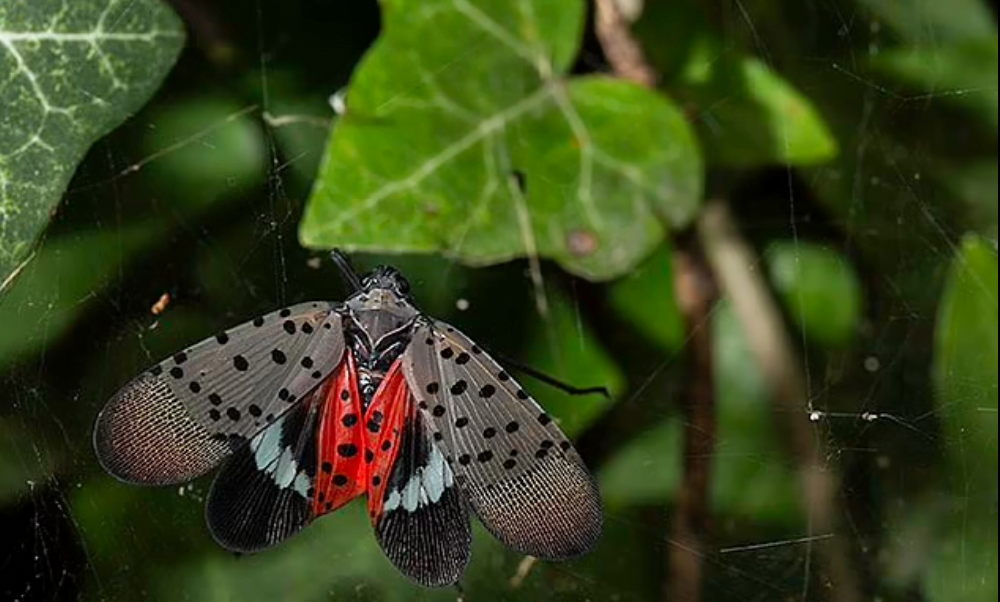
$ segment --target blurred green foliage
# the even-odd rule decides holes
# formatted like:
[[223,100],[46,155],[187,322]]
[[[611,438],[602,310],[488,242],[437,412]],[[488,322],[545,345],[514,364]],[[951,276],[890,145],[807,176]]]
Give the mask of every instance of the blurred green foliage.
[[[338,275],[321,251],[334,244],[369,251],[353,257],[362,269],[391,262],[409,276],[422,309],[457,325],[490,350],[582,386],[606,385],[614,397],[570,397],[524,376],[523,383],[562,422],[598,475],[608,506],[606,534],[592,556],[573,563],[537,566],[513,587],[522,560],[479,531],[466,586],[469,600],[660,600],[689,431],[678,411],[689,380],[689,328],[711,332],[717,412],[705,602],[826,601],[836,589],[804,538],[828,536],[812,532],[790,452],[741,324],[724,297],[703,324],[686,324],[674,292],[673,250],[691,245],[685,230],[706,197],[726,196],[761,261],[745,268],[765,273],[810,379],[810,404],[830,427],[828,464],[843,477],[838,502],[867,599],[988,602],[997,596],[997,44],[995,10],[979,0],[839,0],[829,3],[751,0],[710,10],[695,0],[648,3],[633,29],[661,77],[661,95],[610,78],[583,1],[331,2],[315,0],[0,2],[0,281],[29,253],[34,257],[0,297],[0,599],[216,602],[455,600],[456,593],[422,591],[399,576],[378,549],[361,506],[349,506],[267,554],[234,558],[213,544],[202,522],[207,480],[168,490],[125,487],[99,471],[90,448],[90,429],[98,408],[133,374],[190,343],[287,302],[344,298]],[[58,151],[14,164],[9,159],[40,113],[28,73],[34,73],[52,103],[75,103],[85,92],[108,101],[73,116],[86,127],[58,130]],[[15,38],[70,5],[78,32],[162,26],[171,36],[134,44]],[[124,89],[109,89],[105,62],[129,64]],[[147,107],[139,111],[179,52],[182,20],[188,44]],[[347,110],[336,115],[330,98],[343,90]],[[25,72],[10,46],[39,65]],[[534,247],[544,260],[536,267],[522,260]],[[172,302],[157,316],[150,307],[166,294]]]
[[860,285],[850,264],[837,253],[825,247],[808,243],[777,241],[767,249],[765,259],[775,290],[787,308],[790,317],[803,334],[804,339],[815,345],[831,348],[843,347],[851,343],[859,333],[863,301]]

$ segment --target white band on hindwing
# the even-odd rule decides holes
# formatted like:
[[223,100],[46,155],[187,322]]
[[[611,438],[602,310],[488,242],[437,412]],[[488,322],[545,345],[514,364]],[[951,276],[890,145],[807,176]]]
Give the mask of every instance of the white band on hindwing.
[[454,480],[454,475],[444,456],[437,446],[432,445],[426,466],[417,468],[404,485],[401,490],[393,490],[389,495],[384,505],[384,512],[391,512],[401,507],[408,512],[414,512],[419,509],[439,501],[447,489],[453,486]]
[[279,489],[286,489],[290,487],[302,496],[307,497],[309,486],[309,476],[300,470],[292,449],[282,443],[282,435],[286,417],[282,418],[256,436],[250,443],[253,450],[254,460],[257,468],[270,476]]

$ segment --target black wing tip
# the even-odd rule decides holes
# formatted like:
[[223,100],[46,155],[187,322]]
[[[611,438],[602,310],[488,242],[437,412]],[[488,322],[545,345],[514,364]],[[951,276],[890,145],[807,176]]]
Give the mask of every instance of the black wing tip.
[[220,500],[216,499],[214,483],[205,507],[205,522],[210,536],[217,545],[225,550],[238,556],[249,556],[279,546],[302,527],[277,535],[268,532],[269,524],[246,524],[246,515],[235,508],[219,506]]
[[382,515],[376,526],[376,537],[386,556],[401,573],[416,584],[429,589],[438,589],[453,586],[461,580],[471,560],[472,534],[467,507],[462,495],[457,489],[449,487],[439,501],[411,512],[400,509]]

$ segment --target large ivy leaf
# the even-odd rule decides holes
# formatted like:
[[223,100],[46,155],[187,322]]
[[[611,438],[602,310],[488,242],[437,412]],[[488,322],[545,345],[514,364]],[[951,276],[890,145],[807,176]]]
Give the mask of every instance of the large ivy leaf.
[[115,128],[150,97],[174,62],[185,40],[182,25],[170,10],[158,0],[35,0],[0,4],[0,283],[7,283],[46,224],[81,159],[92,143]]
[[702,166],[694,137],[681,112],[660,95],[632,84],[603,77],[566,78],[582,37],[586,3],[488,0],[384,0],[384,32],[355,74],[347,97],[347,113],[337,122],[302,224],[301,239],[306,246],[401,252],[446,252],[472,265],[497,262],[536,252],[587,278],[602,279],[626,273],[664,238],[662,220],[678,226],[689,223],[701,198]]

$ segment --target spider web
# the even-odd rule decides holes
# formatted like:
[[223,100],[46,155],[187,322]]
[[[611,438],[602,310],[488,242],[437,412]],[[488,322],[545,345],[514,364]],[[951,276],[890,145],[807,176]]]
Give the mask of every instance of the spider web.
[[[85,308],[60,338],[3,368],[0,431],[0,486],[21,485],[9,500],[0,489],[0,598],[14,602],[41,600],[160,600],[170,579],[212,580],[230,571],[251,581],[255,572],[280,582],[295,570],[293,553],[234,560],[208,546],[201,515],[208,484],[200,482],[173,489],[131,491],[99,472],[90,450],[89,427],[100,405],[127,377],[191,341],[191,332],[210,333],[278,306],[310,298],[341,298],[334,272],[321,257],[298,247],[296,229],[310,181],[295,169],[318,159],[319,145],[289,145],[287,133],[321,138],[336,115],[333,106],[297,113],[285,99],[284,61],[293,54],[276,5],[256,0],[236,20],[252,22],[254,98],[170,145],[146,153],[136,140],[157,123],[155,111],[144,112],[91,152],[43,245],[80,238],[85,225],[114,233],[135,217],[134,199],[146,197],[153,218],[172,224],[168,239],[148,248],[149,258],[128,258],[103,282],[68,300],[47,292],[19,297],[6,311],[28,315],[37,331],[64,330],[60,307]],[[853,149],[854,173],[782,171],[768,181],[779,197],[777,219],[741,215],[750,238],[777,233],[798,245],[836,230],[838,250],[855,259],[877,243],[893,266],[879,282],[889,300],[875,307],[857,349],[835,358],[803,353],[810,397],[802,411],[818,428],[829,468],[843,474],[843,490],[835,499],[844,532],[817,532],[806,515],[797,532],[746,516],[724,516],[709,552],[704,555],[707,601],[826,600],[828,588],[815,550],[837,537],[848,540],[856,557],[874,566],[863,587],[886,600],[924,600],[895,585],[884,557],[920,540],[885,515],[893,511],[882,490],[900,495],[916,488],[939,451],[959,444],[943,435],[928,375],[935,317],[933,304],[888,293],[912,290],[929,264],[948,265],[958,253],[956,227],[941,215],[926,185],[930,148],[898,152],[885,115],[931,112],[938,102],[960,95],[997,94],[988,86],[905,96],[863,75],[861,55],[846,63],[812,56],[785,57],[773,49],[747,7],[737,1],[732,15],[767,64],[796,60],[812,63],[821,75],[813,96],[847,85],[861,98]],[[609,504],[607,544],[625,550],[609,569],[585,562],[538,568],[477,541],[475,579],[495,583],[504,599],[645,600],[643,587],[631,587],[612,573],[630,563],[652,566],[644,574],[661,572],[676,546],[662,504],[638,504],[638,509]],[[565,334],[556,327],[546,293],[567,279],[533,257],[528,263],[475,271],[447,262],[401,260],[415,268],[426,310],[483,334],[498,348],[518,353],[520,339],[495,319],[497,291],[513,296],[542,332],[543,350],[559,366]],[[183,153],[213,161],[215,133],[245,118],[259,125],[263,165],[255,192],[205,213],[187,213],[143,186],[142,177],[162,161]],[[310,555],[328,554],[333,578],[295,573],[290,591],[231,589],[212,599],[448,600],[461,597],[453,592],[429,593],[399,585],[380,587],[381,576],[360,573],[374,549],[363,514],[350,510],[303,536]],[[663,399],[683,374],[678,365],[686,346],[644,359],[629,377],[630,389],[614,409],[629,419],[668,423],[676,411]],[[755,447],[723,429],[714,462],[791,472],[791,460],[769,447]],[[842,36],[867,38],[869,55],[878,54],[886,40],[881,24],[856,9],[830,5],[825,26]],[[804,188],[805,176],[814,182],[851,181],[851,208],[833,219]],[[171,102],[213,82],[197,59],[185,58],[159,103]],[[604,418],[596,424],[615,437],[590,430],[583,439],[609,457],[645,427]],[[595,292],[574,280],[567,292],[580,346]],[[895,223],[868,223],[870,196],[897,199]],[[721,369],[745,370],[745,343],[736,333],[735,353],[719,340]],[[346,80],[354,55],[324,81],[331,99]],[[667,441],[667,457],[642,457],[645,471],[681,458]],[[701,328],[717,328],[728,307],[721,303]],[[622,345],[646,349],[648,343],[626,331]],[[745,380],[749,398],[762,393],[758,375]],[[584,53],[584,68],[604,68],[594,53]],[[332,531],[342,531],[340,547],[326,550]],[[176,554],[162,553],[161,540],[179,545]],[[800,331],[803,350],[815,347],[807,331]],[[970,556],[964,579],[973,579],[975,559]],[[79,266],[67,257],[55,262],[72,270]],[[979,408],[983,416],[996,416],[995,408]],[[148,577],[149,589],[132,589]]]

